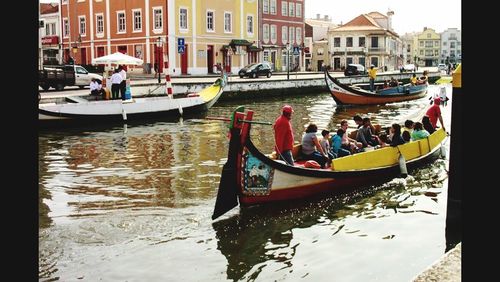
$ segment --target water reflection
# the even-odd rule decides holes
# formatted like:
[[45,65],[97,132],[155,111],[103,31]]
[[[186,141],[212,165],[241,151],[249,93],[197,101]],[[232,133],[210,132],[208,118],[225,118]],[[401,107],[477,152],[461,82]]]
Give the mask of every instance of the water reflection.
[[[445,178],[437,168],[431,164],[420,169],[413,171],[413,176],[406,179],[395,179],[380,186],[373,187],[327,198],[296,201],[240,209],[239,214],[213,223],[213,228],[216,232],[217,248],[227,259],[227,278],[234,281],[242,280],[251,281],[255,280],[264,269],[270,267],[278,272],[293,272],[294,257],[300,244],[300,240],[294,240],[294,232],[314,226],[328,227],[332,237],[348,234],[354,236],[365,237],[370,235],[350,224],[353,218],[359,218],[373,220],[391,216],[398,213],[406,214],[421,213],[431,216],[439,214],[437,206],[424,206],[417,202],[423,198],[430,198],[436,202]],[[389,240],[395,238],[395,234],[388,234],[375,239],[379,240]],[[444,166],[444,161],[440,160],[438,166]],[[335,260],[334,256],[328,259]]]

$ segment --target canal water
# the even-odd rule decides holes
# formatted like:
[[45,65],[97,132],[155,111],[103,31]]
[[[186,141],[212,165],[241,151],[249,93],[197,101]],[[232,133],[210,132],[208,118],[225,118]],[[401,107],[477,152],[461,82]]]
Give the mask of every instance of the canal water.
[[[103,127],[39,132],[39,281],[363,281],[409,281],[438,259],[446,251],[445,230],[448,160],[441,159],[414,171],[406,179],[398,178],[366,190],[298,203],[240,209],[236,208],[216,221],[211,220],[222,167],[227,158],[228,143],[226,123],[215,120],[196,118]],[[439,90],[437,86],[430,86],[428,96],[419,100],[374,106],[337,107],[328,93],[279,98],[219,103],[209,110],[208,116],[228,117],[237,105],[243,105],[255,111],[254,120],[273,122],[284,103],[294,106],[292,123],[296,140],[300,140],[303,131],[309,122],[315,122],[319,128],[337,129],[341,119],[348,119],[350,127],[354,129],[353,114],[369,115],[375,123],[386,125],[403,120],[430,106],[428,97]],[[273,129],[267,125],[252,125],[252,141],[265,153],[273,149]],[[442,109],[449,133],[451,104]],[[447,85],[447,94],[451,97],[451,85]]]

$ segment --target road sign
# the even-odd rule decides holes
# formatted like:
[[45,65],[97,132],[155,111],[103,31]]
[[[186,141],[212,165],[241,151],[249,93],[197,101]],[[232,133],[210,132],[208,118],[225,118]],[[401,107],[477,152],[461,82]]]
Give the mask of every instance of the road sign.
[[293,53],[293,55],[299,55],[299,47],[297,46],[295,46],[293,50],[294,50]]
[[185,43],[184,38],[178,38],[178,45],[180,46],[184,46],[185,44],[184,45],[184,41]]
[[183,45],[179,45],[178,48],[178,53],[184,53],[185,51],[185,46]]

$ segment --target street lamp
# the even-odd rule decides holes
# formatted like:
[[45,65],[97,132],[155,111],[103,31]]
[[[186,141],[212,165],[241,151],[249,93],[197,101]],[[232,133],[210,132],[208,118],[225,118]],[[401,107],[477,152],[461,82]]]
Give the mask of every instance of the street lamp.
[[157,44],[156,52],[157,70],[156,69],[158,76],[158,81],[159,85],[161,83],[160,66],[160,57],[161,53],[160,53],[162,42],[161,37],[158,37],[156,44]]
[[290,57],[289,55],[290,51],[290,43],[288,43],[286,44],[287,54],[287,80],[289,80],[289,75]]

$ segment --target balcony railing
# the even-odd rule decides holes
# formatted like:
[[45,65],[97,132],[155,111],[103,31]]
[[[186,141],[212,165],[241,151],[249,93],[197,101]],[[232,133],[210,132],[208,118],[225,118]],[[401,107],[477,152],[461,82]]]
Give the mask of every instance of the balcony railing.
[[368,52],[386,52],[386,49],[382,47],[370,47],[369,49],[368,47]]

